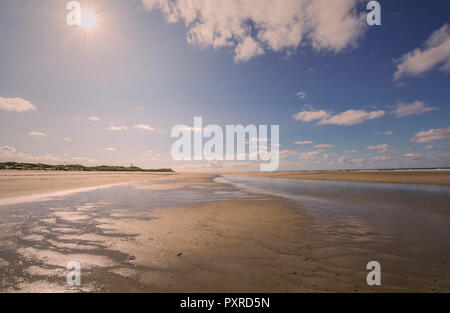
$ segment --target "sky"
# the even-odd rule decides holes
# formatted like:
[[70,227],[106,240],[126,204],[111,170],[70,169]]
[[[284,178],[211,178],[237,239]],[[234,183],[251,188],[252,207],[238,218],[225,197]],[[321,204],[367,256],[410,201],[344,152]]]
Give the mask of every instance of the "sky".
[[179,171],[250,171],[259,169],[259,162],[235,161],[174,161],[170,153],[172,144],[171,129],[180,123],[193,126],[194,116],[201,116],[205,125],[280,125],[280,170],[309,170],[450,167],[450,2],[446,0],[426,1],[398,0],[381,2],[381,25],[369,26],[366,21],[367,0],[189,0],[80,0],[81,7],[95,12],[98,24],[92,29],[67,24],[67,1],[55,0],[0,0],[0,160],[38,163],[100,165],[135,165],[146,168],[170,167]]

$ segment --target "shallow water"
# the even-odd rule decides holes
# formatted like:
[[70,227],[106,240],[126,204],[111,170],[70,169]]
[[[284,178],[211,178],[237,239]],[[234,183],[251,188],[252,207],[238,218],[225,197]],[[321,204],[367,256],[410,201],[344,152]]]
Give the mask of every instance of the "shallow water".
[[[242,191],[279,196],[292,200],[302,211],[313,217],[312,227],[327,241],[332,241],[336,238],[344,239],[344,244],[353,245],[358,242],[365,248],[365,252],[375,260],[385,253],[404,262],[416,261],[416,267],[439,269],[448,281],[450,277],[450,187],[442,186],[407,184],[388,184],[334,181],[322,181],[276,178],[229,176],[223,176],[216,178],[217,182],[230,184]],[[376,249],[370,245],[379,245]]]
[[336,204],[343,203],[349,204],[354,203],[360,204],[355,208],[361,208],[361,204],[382,205],[392,205],[399,208],[420,209],[427,211],[437,211],[445,213],[450,213],[450,187],[446,186],[421,185],[417,184],[393,184],[354,182],[309,180],[278,178],[231,176],[226,175],[217,178],[215,181],[232,184],[242,190],[259,193],[276,195],[284,197],[307,204],[309,208],[314,208],[314,205],[318,205],[322,209],[331,209],[336,208]]
[[335,181],[328,181],[275,178],[231,176],[223,176],[216,178],[217,182],[231,184],[243,192],[250,192],[260,194],[268,194],[283,197],[299,203],[309,212],[323,215],[330,214],[335,214],[364,217],[375,222],[378,217],[385,217],[385,215],[400,216],[404,219],[415,216],[418,224],[431,224],[435,226],[432,231],[438,235],[446,235],[450,241],[450,187],[444,186],[409,184],[389,184]]

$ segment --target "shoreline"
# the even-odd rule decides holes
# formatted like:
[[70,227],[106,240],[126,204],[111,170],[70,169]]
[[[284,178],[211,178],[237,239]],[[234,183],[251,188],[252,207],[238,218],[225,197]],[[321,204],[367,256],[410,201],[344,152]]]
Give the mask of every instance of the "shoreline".
[[341,181],[356,182],[379,183],[406,184],[418,184],[433,185],[450,186],[450,170],[401,170],[371,171],[370,170],[364,171],[341,171],[319,172],[249,172],[245,173],[241,172],[237,172],[225,173],[229,175],[255,177],[284,178],[293,179],[317,180],[330,181]]

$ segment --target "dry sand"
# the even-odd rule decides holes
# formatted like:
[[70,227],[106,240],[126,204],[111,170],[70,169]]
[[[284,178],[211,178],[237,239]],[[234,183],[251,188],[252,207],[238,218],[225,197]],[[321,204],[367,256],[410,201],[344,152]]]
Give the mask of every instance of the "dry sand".
[[450,185],[450,170],[407,170],[403,171],[400,170],[396,171],[357,171],[303,172],[275,172],[265,173],[261,172],[241,173],[230,173],[230,175],[257,176],[277,178],[290,178],[295,179],[318,180],[346,181],[357,182],[390,183],[417,184]]

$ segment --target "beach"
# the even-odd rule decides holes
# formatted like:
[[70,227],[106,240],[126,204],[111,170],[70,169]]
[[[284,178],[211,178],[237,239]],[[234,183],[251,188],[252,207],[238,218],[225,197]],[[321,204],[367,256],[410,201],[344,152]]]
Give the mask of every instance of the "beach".
[[[107,173],[7,172],[0,176],[1,197],[10,201],[0,207],[0,292],[406,292],[445,292],[450,290],[448,228],[447,187],[434,187],[415,190],[377,189],[369,183],[357,195],[354,185],[320,182],[297,186],[305,192],[305,198],[290,197],[281,192],[298,187],[289,179],[242,176],[237,177],[213,174],[176,173],[168,174],[141,173],[123,174]],[[393,198],[400,192],[427,198],[425,207],[412,206],[394,212],[389,207],[402,208]],[[382,286],[368,286],[366,282],[366,264],[374,259],[382,263]],[[71,260],[81,264],[82,286],[69,286],[66,282],[66,266]],[[368,213],[360,203],[374,189],[375,196],[388,201]],[[43,193],[48,195],[24,202],[24,195],[38,195]],[[400,232],[406,224],[412,226],[411,230]],[[350,191],[349,198],[344,198],[346,189]],[[15,189],[28,191],[8,193]],[[320,195],[315,192],[328,187]],[[295,197],[299,193],[295,188],[292,193]],[[429,218],[423,221],[423,213]]]

